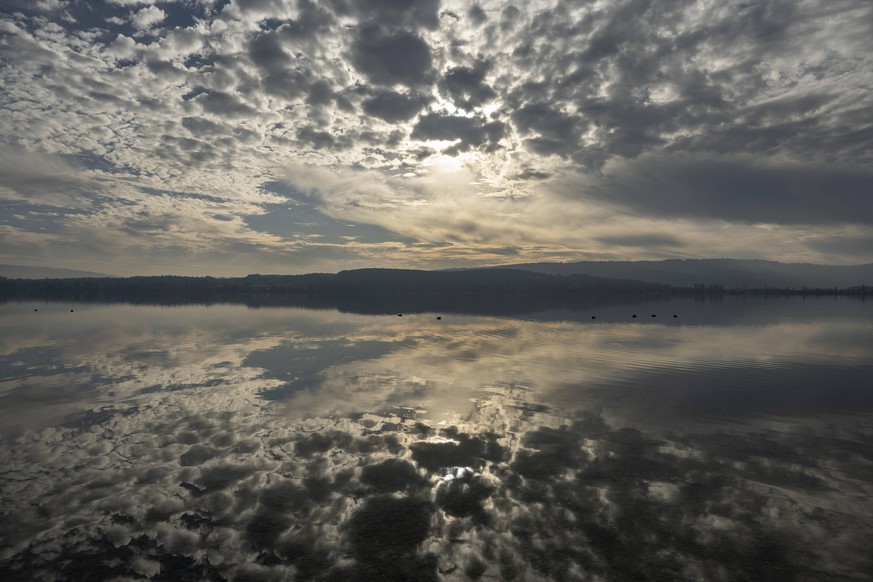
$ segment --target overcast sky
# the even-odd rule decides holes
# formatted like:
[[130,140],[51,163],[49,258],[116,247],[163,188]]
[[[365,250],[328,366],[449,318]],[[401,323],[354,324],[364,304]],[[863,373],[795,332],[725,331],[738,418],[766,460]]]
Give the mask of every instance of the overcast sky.
[[534,261],[730,257],[837,263],[873,262],[873,3],[867,0],[479,2],[424,0],[3,0],[0,10],[0,263],[56,266],[119,274],[215,274],[328,271],[367,266],[435,268]]

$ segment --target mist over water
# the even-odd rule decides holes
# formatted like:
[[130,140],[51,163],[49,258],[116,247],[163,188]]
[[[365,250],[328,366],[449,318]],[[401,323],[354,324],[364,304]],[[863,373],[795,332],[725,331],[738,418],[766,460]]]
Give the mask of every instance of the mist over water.
[[290,308],[11,303],[0,306],[0,571],[4,579],[304,580],[435,579],[594,580],[866,580],[873,577],[873,361],[873,305],[845,298],[728,298],[718,303],[680,299],[638,304],[592,305],[590,309],[543,311],[513,318],[452,313],[360,314]]

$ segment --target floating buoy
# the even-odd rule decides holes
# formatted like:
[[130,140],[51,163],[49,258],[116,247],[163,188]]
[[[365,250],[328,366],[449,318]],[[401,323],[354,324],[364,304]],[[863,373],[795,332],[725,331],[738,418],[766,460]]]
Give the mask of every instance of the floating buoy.
[[674,313],[673,318],[677,318],[679,316],[675,314]]
[[37,312],[39,310],[35,308],[34,311],[35,312]]
[[635,314],[632,315],[633,318],[637,318],[637,315]]
[[656,317],[656,314],[652,314],[651,317],[654,317],[652,318]]
[[75,311],[73,309],[72,308],[70,311],[71,313]]
[[596,319],[596,316],[591,316],[592,321],[594,319]]

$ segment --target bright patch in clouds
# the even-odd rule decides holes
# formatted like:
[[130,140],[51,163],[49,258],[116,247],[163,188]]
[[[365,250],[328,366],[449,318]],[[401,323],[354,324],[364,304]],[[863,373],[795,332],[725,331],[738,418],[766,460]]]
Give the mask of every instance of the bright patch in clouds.
[[873,6],[865,0],[778,0],[766,3],[682,2],[505,2],[293,0],[109,0],[93,2],[10,0],[0,10],[0,262],[60,266],[115,273],[244,274],[250,272],[300,272],[374,266],[434,268],[547,260],[618,259],[727,256],[846,263],[873,261],[873,26]]

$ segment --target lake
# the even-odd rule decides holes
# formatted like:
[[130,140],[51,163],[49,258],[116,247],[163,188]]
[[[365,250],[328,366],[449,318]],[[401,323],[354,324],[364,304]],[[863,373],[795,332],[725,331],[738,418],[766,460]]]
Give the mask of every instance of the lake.
[[505,317],[455,313],[354,314],[330,310],[229,305],[157,307],[119,304],[9,303],[0,306],[0,574],[4,580],[871,580],[873,572],[873,303],[843,297],[728,298],[719,301],[684,299],[618,303]]

